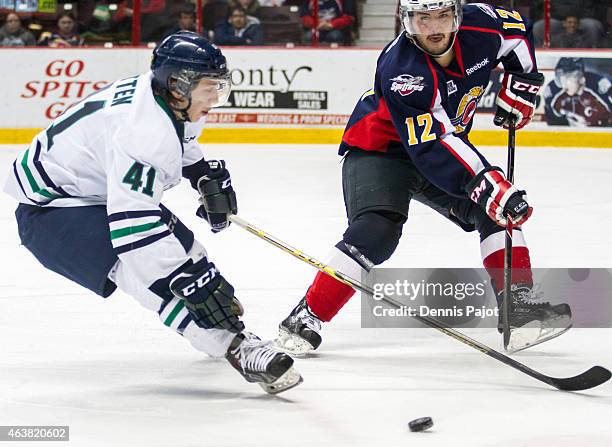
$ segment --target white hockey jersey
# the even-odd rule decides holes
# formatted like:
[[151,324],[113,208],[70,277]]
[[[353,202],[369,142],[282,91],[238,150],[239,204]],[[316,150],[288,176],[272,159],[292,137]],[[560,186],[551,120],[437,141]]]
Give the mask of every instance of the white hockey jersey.
[[189,259],[184,249],[164,222],[160,221],[161,211],[159,207],[163,191],[180,183],[183,167],[192,165],[204,158],[196,139],[204,125],[203,120],[185,125],[177,120],[161,98],[154,96],[151,86],[152,73],[119,80],[86,98],[52,122],[50,126],[35,137],[29,147],[16,158],[4,190],[22,203],[41,206],[66,207],[106,204],[111,242],[120,261],[128,263],[141,284],[148,286],[158,279],[165,277]]

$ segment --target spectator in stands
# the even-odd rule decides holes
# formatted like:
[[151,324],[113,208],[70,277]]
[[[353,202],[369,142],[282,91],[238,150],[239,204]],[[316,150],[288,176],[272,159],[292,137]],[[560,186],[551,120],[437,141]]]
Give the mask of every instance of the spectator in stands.
[[586,31],[579,29],[580,21],[578,17],[570,15],[565,18],[563,25],[564,30],[562,33],[553,35],[551,39],[551,47],[560,48],[591,48],[595,47],[595,43]]
[[261,5],[259,0],[229,0],[229,5],[231,9],[238,6],[242,6],[246,10],[247,16],[251,16],[259,18],[258,11]]
[[125,44],[131,43],[131,18],[126,16],[124,12],[120,12],[116,3],[114,4],[106,0],[84,0],[79,3],[79,12],[78,19],[84,30],[81,34],[84,40],[86,45],[113,42]]
[[[88,2],[82,2],[84,3],[79,9],[79,19],[82,23],[86,23],[87,32],[98,34],[102,34],[110,32],[112,29],[114,24],[113,19],[113,15],[108,2],[109,1],[103,0],[102,1]],[[91,14],[86,14],[91,10]]]
[[[353,4],[352,0],[318,0],[318,23],[317,28],[319,32],[319,41],[333,43],[350,43],[351,39],[350,32],[355,19]],[[312,29],[315,25],[315,18],[313,14],[313,0],[303,2],[300,12],[302,23],[305,29],[305,41],[312,41]]]
[[[593,42],[597,47],[602,44],[605,33],[604,25],[596,18],[603,18],[607,17],[607,11],[606,2],[601,0],[582,0],[579,2],[575,0],[553,0],[551,3],[551,36],[560,34],[564,31],[563,22],[566,17],[570,16],[579,17],[579,29],[585,32],[590,42]],[[531,21],[535,22],[533,30],[536,46],[542,46],[544,38],[544,22],[543,18],[544,6],[544,0],[535,0],[531,2],[530,15]]]
[[0,46],[32,46],[36,44],[35,38],[30,31],[22,27],[20,17],[15,13],[9,13],[6,18],[6,22],[0,29]]
[[71,47],[84,45],[84,41],[82,37],[77,34],[77,25],[76,20],[73,14],[68,12],[64,12],[59,15],[57,21],[57,30],[54,32],[46,31],[42,33],[39,39],[39,45],[51,47]]
[[176,24],[172,27],[166,32],[164,37],[174,33],[183,30],[196,32],[196,14],[195,9],[193,4],[189,3],[184,3],[178,8],[177,13]]
[[247,15],[246,11],[241,5],[236,7],[231,8],[228,21],[215,29],[215,43],[219,45],[261,45],[264,43],[263,34],[263,30],[258,19]]

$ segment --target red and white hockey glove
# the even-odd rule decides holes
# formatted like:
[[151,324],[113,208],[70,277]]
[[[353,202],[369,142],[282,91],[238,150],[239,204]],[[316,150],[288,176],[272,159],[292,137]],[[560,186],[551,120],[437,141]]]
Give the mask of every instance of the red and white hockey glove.
[[528,124],[533,117],[536,106],[536,99],[539,91],[544,82],[544,75],[540,73],[520,73],[506,72],[503,79],[501,88],[496,99],[496,113],[494,119],[494,124],[508,129],[510,119],[514,119],[516,130],[520,129]]
[[508,216],[514,225],[521,225],[531,216],[533,208],[528,205],[525,191],[520,191],[511,183],[506,179],[500,167],[489,167],[482,171],[467,184],[466,190],[471,200],[481,206],[487,213],[491,219],[501,226],[507,226],[507,221],[506,216]]

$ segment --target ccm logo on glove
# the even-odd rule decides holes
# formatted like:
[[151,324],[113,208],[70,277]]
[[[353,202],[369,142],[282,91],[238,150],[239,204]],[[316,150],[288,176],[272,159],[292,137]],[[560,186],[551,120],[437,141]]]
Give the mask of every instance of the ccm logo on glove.
[[472,201],[477,202],[478,202],[481,194],[486,190],[487,186],[487,182],[483,179],[480,185],[476,186],[473,190],[470,197]]
[[513,88],[518,91],[529,92],[527,93],[536,94],[540,91],[540,86],[524,83],[519,81],[515,81]]
[[216,277],[219,272],[215,267],[212,267],[194,282],[190,284],[186,287],[180,290],[184,296],[189,296],[196,292],[198,288],[199,289],[203,288],[207,284],[215,277]]

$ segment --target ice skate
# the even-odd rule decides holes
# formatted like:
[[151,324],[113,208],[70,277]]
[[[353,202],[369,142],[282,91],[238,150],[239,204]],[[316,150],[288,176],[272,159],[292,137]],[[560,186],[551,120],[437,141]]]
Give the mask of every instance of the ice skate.
[[[561,335],[572,327],[570,305],[564,304],[552,305],[548,302],[542,301],[542,293],[535,288],[527,285],[512,285],[509,319],[510,331],[510,339],[506,350],[511,353],[517,352],[544,342]],[[498,329],[502,332],[503,310],[500,306]],[[499,295],[499,302],[502,303],[503,291]]]
[[302,298],[286,319],[281,322],[279,326],[279,335],[275,342],[277,349],[296,356],[304,355],[318,348],[322,341],[320,334],[322,321],[311,312],[306,302],[305,298]]
[[226,358],[230,363],[248,382],[257,383],[268,393],[275,394],[285,391],[298,385],[303,381],[302,377],[293,367],[294,360],[286,354],[278,352],[272,348],[270,342],[263,342],[260,338],[253,334],[245,331],[237,335],[228,349]]

